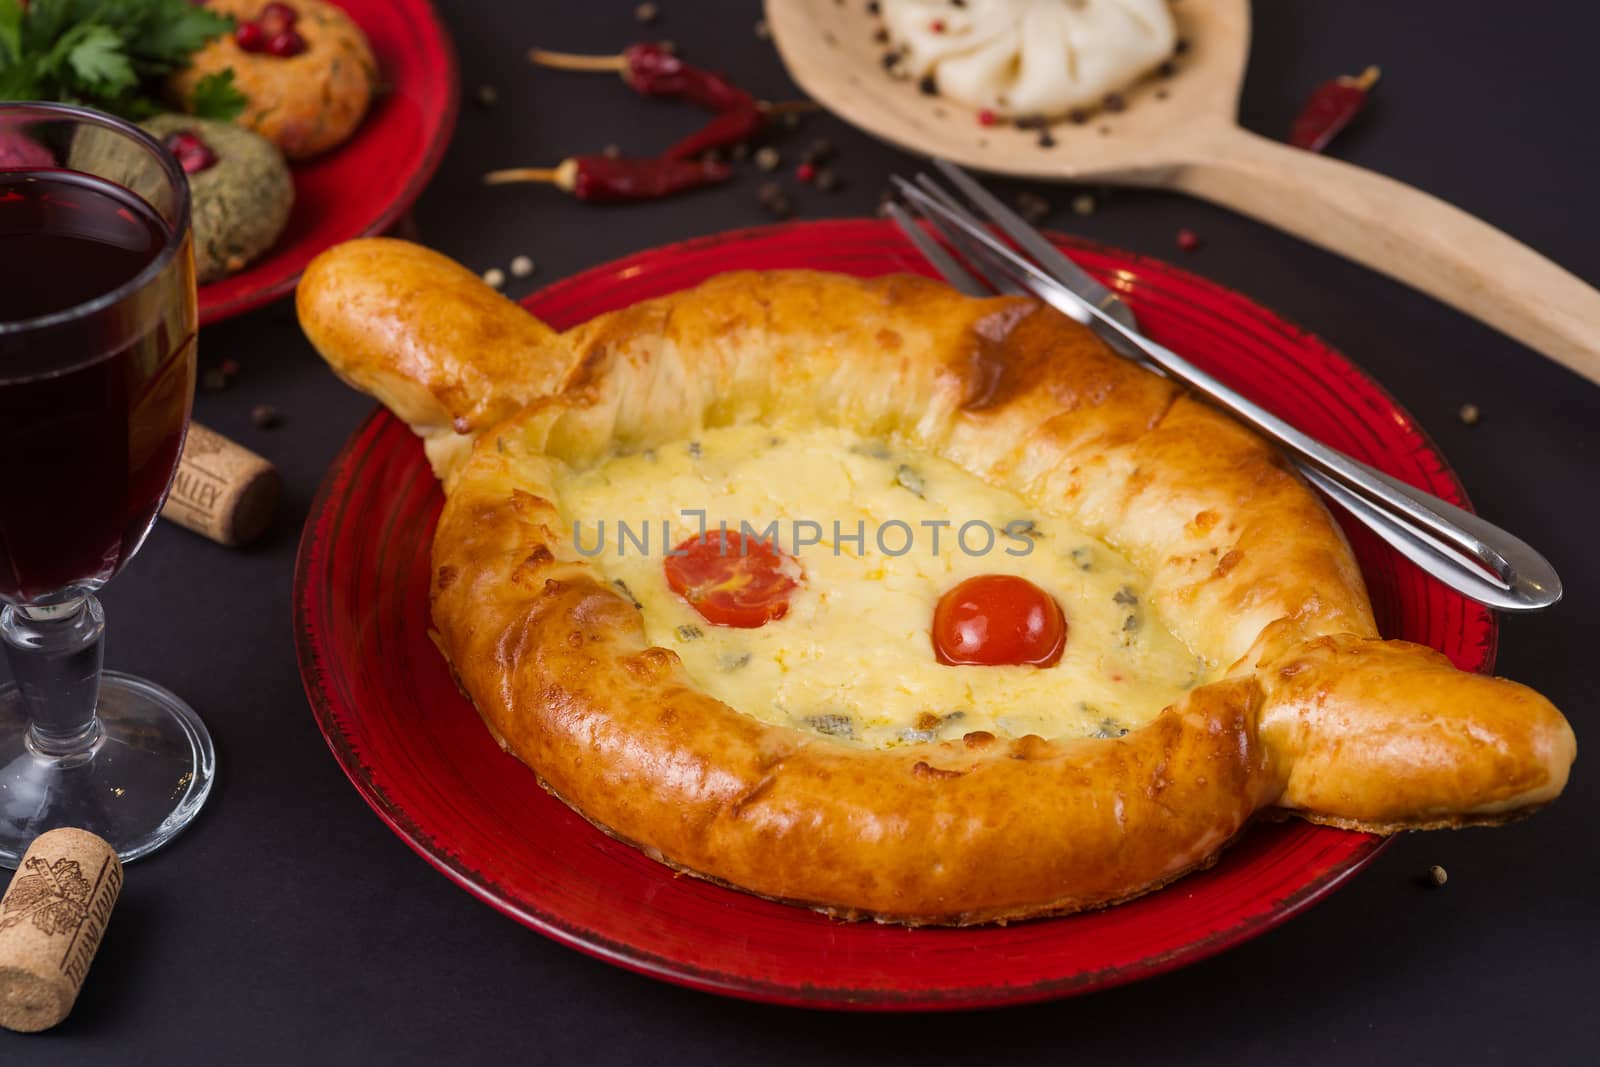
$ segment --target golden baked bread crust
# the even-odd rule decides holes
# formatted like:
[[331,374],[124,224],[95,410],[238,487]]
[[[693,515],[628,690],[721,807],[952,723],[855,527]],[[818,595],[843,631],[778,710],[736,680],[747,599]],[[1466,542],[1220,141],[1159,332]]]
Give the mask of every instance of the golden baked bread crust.
[[[324,0],[294,0],[298,18],[294,27],[306,41],[306,50],[289,58],[242,51],[231,33],[223,35],[195,53],[189,66],[170,76],[169,93],[188,111],[195,86],[205,75],[232,68],[236,86],[248,99],[244,112],[234,121],[277,145],[289,160],[307,159],[337,146],[351,135],[367,111],[378,76],[377,65],[364,34],[341,8]],[[241,22],[258,17],[267,0],[207,0],[206,6]]]
[[[312,263],[297,294],[305,333],[342,376],[385,401],[422,434],[448,496],[434,539],[432,612],[440,646],[496,738],[584,816],[668,863],[754,892],[843,914],[914,923],[969,923],[1072,911],[1129,898],[1210,862],[1257,810],[1274,805],[1319,821],[1380,831],[1504,819],[1554,798],[1576,753],[1571,729],[1550,702],[1517,683],[1463,673],[1428,648],[1378,639],[1354,557],[1320,502],[1267,444],[1165,381],[1117,357],[1085,328],[1019,298],[973,300],[919,277],[865,280],[801,271],[729,274],[555,334],[444,257],[400,242],[372,238],[335,248]],[[756,720],[698,691],[671,650],[647,645],[639,611],[565,539],[552,484],[561,464],[595,463],[618,442],[640,448],[751,420],[778,427],[835,424],[905,440],[1052,507],[1152,576],[1151,596],[1176,635],[1226,672],[1141,728],[1117,740],[1000,739],[989,735],[875,751]]]

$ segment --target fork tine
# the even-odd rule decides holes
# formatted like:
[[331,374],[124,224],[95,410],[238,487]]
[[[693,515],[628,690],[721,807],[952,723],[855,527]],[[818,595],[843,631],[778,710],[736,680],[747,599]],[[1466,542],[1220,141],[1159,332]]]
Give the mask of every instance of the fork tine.
[[898,204],[891,203],[885,206],[889,215],[922,256],[928,260],[950,285],[968,296],[985,297],[993,295],[991,290],[970,273],[915,221],[905,209]]
[[[946,190],[925,173],[918,172],[915,176],[916,184],[927,194],[952,211],[970,215],[969,209],[958,201]],[[996,277],[992,271],[984,279],[997,290],[1008,295],[1027,295],[1025,290],[1003,277]]]
[[[1073,274],[1051,280],[1071,293],[1071,300],[1053,300],[1056,309],[1088,327],[1119,354],[1162,376],[1170,376],[1169,372],[1111,326],[1102,323],[1088,306],[1093,304],[1117,324],[1130,330],[1138,330],[1130,310],[1112,293],[1068,260]],[[1041,296],[1036,287],[1029,287],[1015,281],[996,253],[959,233],[941,219],[923,210],[922,216],[975,264],[987,264],[989,269],[979,271],[996,290],[1006,294]],[[982,228],[982,224],[965,205],[959,203],[926,175],[918,174],[918,184],[935,202],[973,227]],[[1017,258],[1015,253],[994,242],[1008,257]],[[1096,292],[1105,294],[1104,300],[1093,298]],[[893,181],[904,184],[897,175]]]
[[915,183],[927,193],[949,209],[960,211],[965,211],[969,210],[966,206],[961,204],[946,190],[924,172],[918,172],[914,177]]
[[[1130,309],[1109,289],[1091,277],[1040,233],[958,166],[941,159],[932,159],[934,166],[974,205],[1027,252],[1048,272],[1088,299],[1124,326],[1137,330],[1137,322]],[[952,206],[947,195],[941,198],[947,207]]]
[[946,206],[913,184],[895,176],[892,180],[909,204],[937,230],[981,266],[984,275],[992,280],[998,277],[1018,286],[1066,314],[1081,321],[1086,315],[1105,314],[1068,290],[1001,242],[966,211]]
[[1057,284],[1046,279],[1047,284],[1032,283],[1020,266],[1038,274],[1037,268],[1003,245],[963,208],[949,206],[898,176],[892,176],[891,180],[911,207],[942,236],[962,253],[983,278],[998,289],[1033,295],[1080,322],[1091,323],[1093,316],[1087,302],[1068,293]]

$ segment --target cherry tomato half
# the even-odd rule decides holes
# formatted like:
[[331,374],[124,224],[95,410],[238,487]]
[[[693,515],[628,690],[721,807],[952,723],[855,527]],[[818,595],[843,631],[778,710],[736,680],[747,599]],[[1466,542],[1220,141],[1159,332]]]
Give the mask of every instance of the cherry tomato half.
[[933,619],[932,640],[938,662],[951,665],[1016,665],[1053,666],[1059,661],[1066,643],[1068,628],[1064,613],[1053,597],[1026,579],[1012,575],[992,574],[966,579],[940,597]]
[[683,541],[663,562],[667,584],[711,624],[740,628],[755,628],[787,615],[790,597],[805,578],[800,562],[766,541],[719,529]]

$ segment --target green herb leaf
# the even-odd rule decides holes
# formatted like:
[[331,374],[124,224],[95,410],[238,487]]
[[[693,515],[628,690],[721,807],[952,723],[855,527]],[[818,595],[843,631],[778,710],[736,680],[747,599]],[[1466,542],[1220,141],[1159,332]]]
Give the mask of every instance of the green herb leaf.
[[132,66],[124,51],[122,39],[108,27],[87,24],[84,32],[66,52],[65,61],[77,79],[94,92],[109,96],[133,87],[138,82]]
[[143,5],[149,8],[148,16],[142,20],[137,36],[130,39],[130,49],[141,58],[174,69],[186,65],[191,55],[210,41],[234,29],[234,19],[205,8],[191,5],[188,0],[144,0]]
[[243,111],[248,102],[247,98],[234,84],[234,71],[230,68],[207,74],[196,83],[189,102],[191,112],[199,117],[224,121],[231,121]]
[[919,497],[923,497],[925,492],[925,481],[921,474],[909,465],[902,464],[897,468],[895,482],[901,487]]
[[7,74],[11,74],[11,65],[21,63],[21,25],[23,13],[20,0],[0,0],[0,81],[4,81]]
[[[0,99],[42,99],[81,103],[130,118],[143,118],[160,109],[160,78],[188,64],[194,52],[208,41],[232,29],[233,19],[182,0],[30,0],[0,0]],[[206,105],[220,113],[235,113],[241,105],[229,84],[211,88]]]
[[31,0],[24,12],[22,27],[22,55],[33,53],[41,55],[49,51],[51,44],[75,23],[74,0]]
[[36,74],[30,62],[19,62],[0,67],[0,100],[35,100],[40,98],[36,88],[37,83]]

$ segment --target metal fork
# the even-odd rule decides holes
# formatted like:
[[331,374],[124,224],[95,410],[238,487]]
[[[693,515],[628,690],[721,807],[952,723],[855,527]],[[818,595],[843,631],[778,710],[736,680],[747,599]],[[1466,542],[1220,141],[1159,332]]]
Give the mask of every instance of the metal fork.
[[966,260],[956,258],[897,204],[888,209],[902,230],[951,285],[971,295],[988,296],[995,292],[1023,292],[1092,327],[1117,351],[1175,379],[1279,444],[1311,483],[1430,575],[1474,600],[1505,611],[1535,611],[1554,605],[1563,593],[1554,568],[1531,546],[1478,516],[1402,482],[1313,439],[1139,332],[1131,311],[1111,292],[1075,265],[1040,234],[958,168],[938,160],[935,164],[978,210],[1034,258],[1030,262],[997,237],[978,218],[928,176],[919,174],[915,185],[897,177],[895,183],[908,204]]

